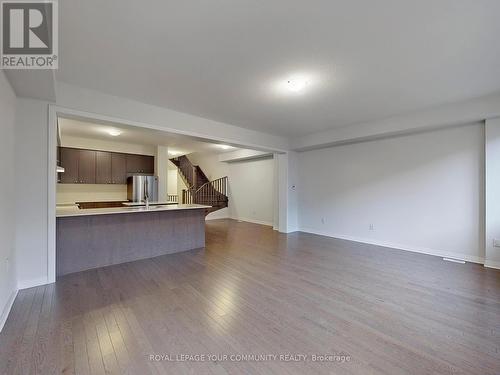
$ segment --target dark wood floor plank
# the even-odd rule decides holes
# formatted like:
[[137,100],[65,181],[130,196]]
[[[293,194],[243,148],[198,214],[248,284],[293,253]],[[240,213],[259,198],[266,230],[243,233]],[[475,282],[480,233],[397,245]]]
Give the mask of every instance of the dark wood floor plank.
[[[264,226],[227,220],[215,220],[206,223],[206,249],[185,252],[68,275],[59,278],[56,284],[20,291],[0,338],[0,368],[3,374],[63,373],[68,374],[287,374],[465,374],[496,375],[500,373],[500,272],[474,264],[456,264],[443,262],[440,258],[302,233],[280,234]],[[150,361],[150,354],[210,354],[286,354],[340,353],[351,355],[349,362],[242,362]]]
[[16,373],[27,374],[31,373],[33,362],[33,351],[36,339],[36,335],[38,330],[38,325],[40,318],[45,292],[48,286],[42,286],[36,289],[33,304],[32,304],[28,319],[24,328],[21,342],[17,350],[20,355],[17,356],[17,364]]
[[14,370],[17,364],[18,357],[16,354],[22,339],[22,334],[26,326],[26,322],[29,316],[36,292],[37,288],[31,288],[19,292],[14,303],[4,328],[0,334],[0,368],[7,374],[14,373]]

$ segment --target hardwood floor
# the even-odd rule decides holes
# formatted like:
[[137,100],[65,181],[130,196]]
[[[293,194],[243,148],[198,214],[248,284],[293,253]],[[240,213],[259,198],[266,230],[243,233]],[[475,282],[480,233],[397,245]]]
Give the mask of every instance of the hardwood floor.
[[[207,246],[205,250],[196,250],[63,276],[54,284],[20,291],[0,338],[0,370],[5,374],[106,374],[297,374],[320,373],[351,374],[500,374],[500,271],[473,264],[444,263],[440,258],[302,233],[279,234],[264,226],[227,220],[207,221]],[[277,360],[259,361],[182,361],[150,360],[150,355],[168,355],[173,356],[207,354],[228,355],[253,354],[278,355]],[[307,360],[295,362],[280,360],[279,355],[286,354],[308,355]],[[311,354],[338,354],[334,361],[313,362]]]

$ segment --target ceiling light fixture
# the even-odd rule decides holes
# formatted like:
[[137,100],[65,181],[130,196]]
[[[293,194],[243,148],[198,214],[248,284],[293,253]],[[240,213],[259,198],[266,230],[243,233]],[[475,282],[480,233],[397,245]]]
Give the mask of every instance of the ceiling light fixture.
[[272,88],[277,94],[282,95],[296,95],[298,96],[307,92],[312,88],[310,87],[316,86],[318,82],[318,75],[311,73],[293,73],[278,80],[274,82]]
[[218,144],[217,146],[222,149],[225,150],[232,148],[231,146],[222,144]]
[[288,90],[294,92],[294,93],[298,93],[302,91],[309,85],[309,81],[304,77],[293,77],[288,79],[286,83],[287,87]]
[[122,132],[120,130],[116,129],[110,129],[107,131],[109,135],[114,136],[118,136],[122,134]]

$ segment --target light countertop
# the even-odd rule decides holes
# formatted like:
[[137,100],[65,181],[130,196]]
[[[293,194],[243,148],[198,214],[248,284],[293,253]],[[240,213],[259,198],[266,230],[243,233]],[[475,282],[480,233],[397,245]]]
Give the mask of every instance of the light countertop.
[[138,213],[144,213],[166,211],[171,211],[186,210],[211,208],[211,206],[192,204],[176,204],[174,205],[165,205],[151,206],[148,210],[143,206],[120,207],[108,208],[86,209],[82,209],[72,206],[57,206],[56,211],[56,217],[69,217],[80,216],[103,215],[115,214]]

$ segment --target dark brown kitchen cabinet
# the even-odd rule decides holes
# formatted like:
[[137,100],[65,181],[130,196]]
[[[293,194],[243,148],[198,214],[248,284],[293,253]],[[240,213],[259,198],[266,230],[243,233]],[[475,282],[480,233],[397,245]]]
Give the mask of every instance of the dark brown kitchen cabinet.
[[126,184],[127,182],[126,154],[111,153],[111,169],[112,177],[111,179],[113,184]]
[[117,153],[102,151],[96,151],[96,184],[126,184],[127,173],[126,166],[126,154]]
[[135,173],[154,174],[154,156],[129,154],[73,148],[60,147],[58,151],[60,158],[61,166],[65,168],[65,172],[59,173],[60,177],[59,183],[74,184],[126,184],[128,174]]
[[65,173],[60,173],[60,183],[79,183],[78,169],[79,155],[80,150],[76,149],[68,148],[60,148],[60,158],[61,166],[65,169]]
[[129,154],[127,156],[127,173],[137,173],[154,174],[154,156],[139,155],[135,155]]
[[78,167],[79,183],[86,184],[96,184],[96,151],[90,150],[79,150],[79,160]]
[[112,153],[103,151],[96,151],[96,163],[95,184],[112,184]]

